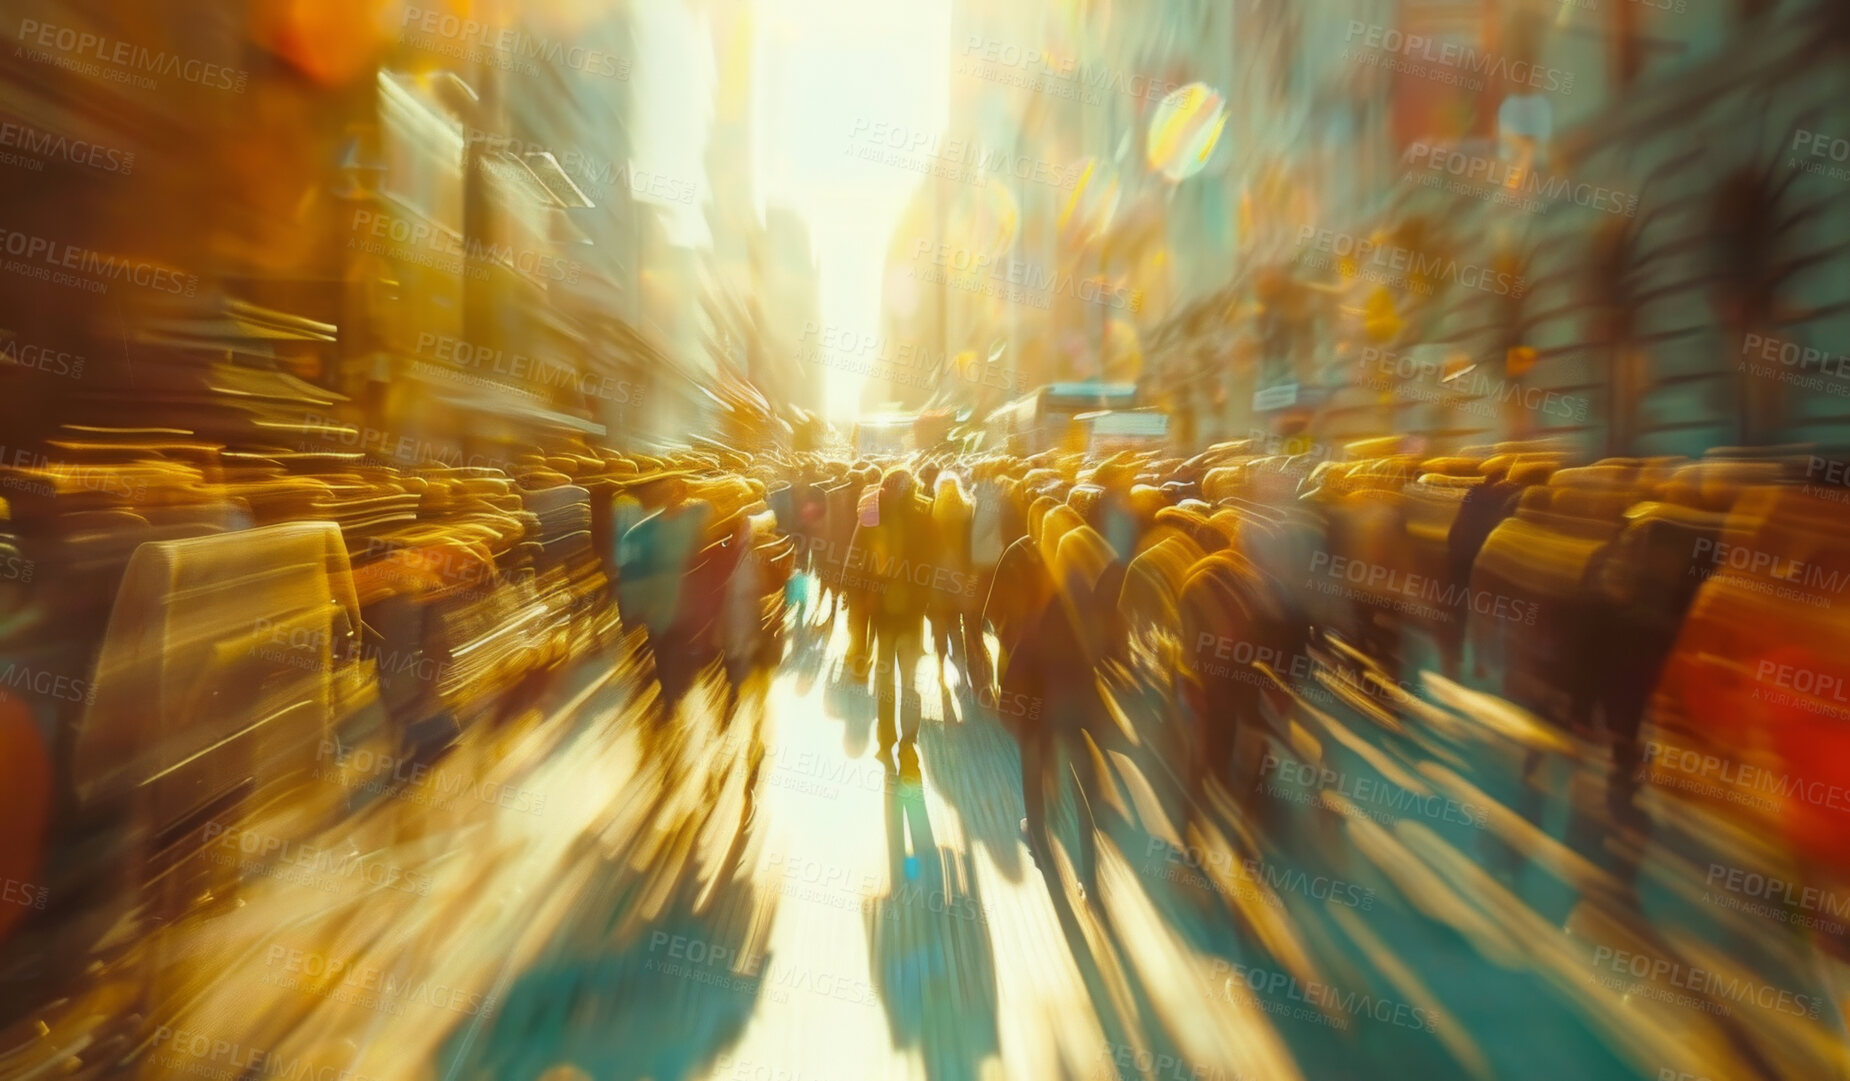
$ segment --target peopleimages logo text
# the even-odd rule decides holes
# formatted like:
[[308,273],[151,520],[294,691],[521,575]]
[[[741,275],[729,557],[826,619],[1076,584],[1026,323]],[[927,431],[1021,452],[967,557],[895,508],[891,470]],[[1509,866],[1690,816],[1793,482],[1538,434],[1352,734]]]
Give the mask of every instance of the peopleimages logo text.
[[942,377],[953,374],[965,381],[1008,391],[1018,389],[1016,373],[987,363],[960,366],[943,350],[930,348],[922,343],[892,340],[880,335],[855,331],[841,326],[807,321],[799,338],[799,360],[909,385],[935,387]]
[[345,957],[289,947],[279,943],[269,946],[265,963],[274,978],[270,982],[326,992],[337,986],[355,991],[374,992],[382,1004],[411,1001],[467,1016],[485,1015],[493,1010],[495,997],[426,979],[410,979],[353,957]]
[[1193,662],[1198,676],[1230,680],[1265,690],[1277,688],[1281,683],[1299,687],[1298,694],[1312,702],[1336,702],[1340,695],[1355,694],[1392,703],[1401,695],[1418,697],[1418,686],[1405,680],[1358,674],[1346,667],[1320,669],[1313,657],[1301,651],[1291,653],[1240,638],[1201,632],[1195,644]]
[[1448,175],[1554,201],[1568,201],[1583,207],[1630,218],[1636,216],[1639,201],[1636,196],[1588,183],[1576,183],[1559,176],[1548,176],[1517,164],[1419,141],[1409,150],[1409,164]]
[[305,439],[296,447],[300,452],[325,453],[334,450],[355,452],[389,464],[415,466],[433,465],[450,468],[492,468],[511,473],[513,464],[503,458],[483,453],[465,454],[460,448],[374,428],[351,428],[326,415],[304,414],[301,426]]
[[[427,249],[435,258],[414,260],[454,274],[468,263],[499,263],[541,280],[574,284],[579,282],[583,267],[578,262],[545,252],[486,241],[476,235],[467,237],[424,220],[414,220],[369,210],[355,210],[348,247],[399,258],[409,258],[404,250]],[[480,272],[469,276],[485,281]],[[397,251],[387,244],[402,246]]]
[[149,1062],[172,1071],[230,1078],[259,1077],[287,1078],[291,1081],[373,1081],[372,1076],[332,1065],[321,1065],[308,1058],[289,1058],[264,1049],[246,1046],[196,1031],[161,1025],[155,1031]]
[[1320,574],[1380,593],[1398,595],[1423,601],[1440,611],[1467,607],[1473,613],[1531,626],[1537,623],[1539,603],[1512,599],[1434,577],[1405,572],[1398,568],[1317,550],[1312,556],[1310,567],[1313,576]]
[[517,59],[539,60],[586,74],[622,80],[629,78],[631,68],[628,59],[579,45],[568,45],[535,36],[517,27],[492,25],[473,19],[462,18],[441,9],[406,7],[401,29],[453,40]]
[[1488,812],[1485,806],[1457,800],[1440,794],[1419,794],[1385,780],[1363,777],[1351,778],[1342,772],[1326,766],[1315,766],[1267,754],[1262,759],[1259,785],[1264,786],[1268,776],[1276,778],[1275,784],[1282,783],[1324,791],[1332,791],[1359,805],[1380,805],[1399,815],[1413,814],[1449,823],[1482,828],[1486,825]]
[[1795,368],[1800,372],[1809,372],[1815,365],[1818,374],[1841,378],[1850,377],[1850,356],[1830,353],[1816,347],[1762,334],[1748,333],[1743,336],[1742,355],[1752,359],[1778,363],[1787,368]]
[[353,748],[334,741],[321,741],[317,753],[321,777],[343,783],[359,782],[358,786],[376,791],[389,791],[395,786],[403,790],[392,793],[407,802],[446,806],[465,793],[477,801],[536,816],[544,814],[546,795],[492,780],[474,779],[464,772],[443,769],[365,748]]
[[1691,991],[1712,1001],[1689,1003],[1700,1006],[1718,1005],[1717,999],[1752,1005],[1790,1015],[1815,1019],[1821,1015],[1821,1001],[1818,997],[1799,994],[1746,978],[1731,976],[1685,964],[1677,960],[1600,945],[1595,948],[1592,961],[1596,969],[1603,968],[1618,974]]
[[[85,73],[125,82],[137,72],[173,77],[207,88],[244,93],[249,77],[247,72],[218,64],[187,58],[89,32],[44,23],[31,19],[22,19],[16,37],[27,46],[58,52],[73,63],[57,63],[61,67],[81,66],[88,69]],[[96,69],[87,63],[90,59],[111,65],[118,70]],[[145,88],[152,89],[153,83],[147,83]]]
[[[1764,794],[1781,800],[1801,802],[1841,812],[1850,812],[1850,789],[1733,760],[1692,748],[1647,741],[1639,779],[1655,779],[1655,767],[1727,786],[1723,790],[1744,794]],[[1776,809],[1778,803],[1772,802],[1766,809]]]
[[1835,570],[1823,564],[1804,562],[1779,553],[1705,537],[1696,538],[1693,553],[1696,562],[1691,565],[1690,575],[1704,577],[1721,567],[1775,580],[1792,585],[1834,594],[1842,592],[1850,583],[1850,572]]
[[632,195],[688,205],[692,204],[697,194],[697,186],[693,181],[647,170],[595,156],[573,147],[554,148],[540,143],[470,126],[464,129],[466,144],[490,151],[503,152],[522,158],[534,154],[550,154],[569,177],[589,193],[620,186],[628,188]]
[[1797,151],[1803,148],[1814,157],[1826,157],[1839,162],[1850,162],[1850,140],[1843,139],[1807,129],[1800,129],[1795,132],[1791,149]]
[[816,563],[818,575],[828,584],[838,583],[885,593],[891,588],[909,585],[925,591],[975,598],[980,581],[976,575],[935,563],[910,561],[894,553],[873,551],[865,545],[851,544],[844,550],[828,538],[812,533],[797,532],[791,535],[801,553],[807,553]]
[[[256,868],[252,865],[267,862],[274,864],[277,870],[299,872],[322,877],[323,881],[360,880],[369,885],[427,897],[433,880],[423,872],[369,860],[357,851],[336,851],[236,827],[229,827],[214,821],[206,824],[201,835],[205,846],[223,851],[208,856],[223,865]],[[238,856],[252,857],[248,862]]]
[[72,378],[81,378],[85,369],[86,357],[53,347],[11,339],[0,344],[0,360],[7,364]]
[[[1223,994],[1230,1000],[1252,1002],[1262,1008],[1270,1002],[1280,1004],[1301,1003],[1317,1012],[1345,1017],[1363,1017],[1394,1026],[1418,1031],[1437,1032],[1437,1017],[1429,1010],[1363,992],[1346,991],[1331,984],[1315,981],[1303,983],[1285,972],[1216,959],[1212,968],[1217,972],[1229,972],[1223,982]],[[1346,1023],[1334,1027],[1346,1028]]]
[[1572,92],[1575,78],[1573,73],[1480,51],[1467,44],[1451,41],[1441,41],[1418,34],[1408,34],[1396,29],[1350,20],[1344,41],[1352,43],[1361,38],[1367,47],[1413,60],[1498,79],[1507,79],[1514,83],[1534,89],[1566,94]]
[[[943,174],[951,179],[972,182],[1009,177],[1066,190],[1076,187],[1082,169],[1076,165],[1065,165],[957,138],[944,139],[936,131],[858,116],[851,128],[849,153],[882,150],[913,157],[885,161],[889,164],[932,162],[947,167]],[[883,160],[877,155],[859,154],[865,160]]]
[[15,448],[9,458],[4,445],[0,445],[0,488],[53,499],[59,491],[81,490],[115,495],[130,501],[139,501],[146,496],[148,486],[146,481],[116,468],[105,468],[55,459],[29,448]]
[[1066,270],[1056,271],[1028,261],[993,257],[985,253],[924,238],[916,242],[913,261],[916,267],[925,266],[928,278],[931,268],[938,268],[948,281],[963,288],[973,288],[1000,293],[1010,292],[999,283],[1016,288],[1021,296],[1042,301],[1036,306],[1045,307],[1052,296],[1058,295],[1119,310],[1140,311],[1143,303],[1143,294],[1123,286],[1112,287],[1095,279],[1081,278]]
[[1161,855],[1167,863],[1229,875],[1237,883],[1246,883],[1269,890],[1275,895],[1289,893],[1319,901],[1365,911],[1372,910],[1377,899],[1374,888],[1323,875],[1311,875],[1302,870],[1276,865],[1257,857],[1241,858],[1226,850],[1189,845],[1177,848],[1160,838],[1151,837],[1146,845],[1145,858]]
[[55,281],[41,268],[26,266],[15,269],[39,272],[26,275],[61,284],[97,285],[96,291],[107,290],[106,283],[97,279],[119,280],[124,278],[135,285],[174,295],[194,296],[198,278],[143,261],[109,255],[93,249],[0,227],[0,251],[7,255],[92,277],[87,280]]
[[1223,1081],[1258,1081],[1242,1072],[1190,1061],[1173,1055],[1134,1046],[1126,1043],[1108,1042],[1102,1047],[1099,1059],[1112,1081]]
[[1524,278],[1465,263],[1440,254],[1427,253],[1391,244],[1381,244],[1345,233],[1304,225],[1298,231],[1298,245],[1342,259],[1354,259],[1358,273],[1373,280],[1418,281],[1445,281],[1497,295],[1520,298],[1525,295],[1527,283]]
[[1817,913],[1825,913],[1840,918],[1850,918],[1850,896],[1842,896],[1819,887],[1805,886],[1758,873],[1711,862],[1704,885],[1725,889],[1748,897]]
[[1441,361],[1383,349],[1377,346],[1365,346],[1361,352],[1360,363],[1366,373],[1370,364],[1374,366],[1373,375],[1403,380],[1418,379],[1471,398],[1488,398],[1500,404],[1517,401],[1525,408],[1548,415],[1583,422],[1590,417],[1590,400],[1583,395],[1563,395],[1545,387],[1527,386],[1491,375],[1484,366],[1478,365],[1454,377],[1447,378]]
[[44,160],[59,160],[126,176],[132,174],[135,157],[133,153],[43,130],[27,124],[0,122],[0,148],[18,149]]
[[0,902],[13,905],[41,910],[45,909],[50,892],[48,888],[17,880],[10,877],[0,881]]
[[579,393],[619,404],[629,404],[632,399],[632,384],[628,381],[590,371],[580,372],[564,361],[513,353],[432,332],[420,332],[416,348],[417,353],[461,366],[515,379],[538,383],[547,388],[571,388]]
[[41,698],[55,698],[72,702],[93,703],[95,695],[94,682],[11,661],[0,674],[0,683],[15,690],[29,691]]
[[[1081,63],[1075,54],[1058,52],[1050,48],[1021,47],[1013,43],[973,34],[966,38],[960,72],[979,75],[996,81],[1057,92],[1059,96],[1083,100],[1088,104],[1098,104],[1102,99],[1100,92],[1129,95],[1133,99],[1152,103],[1159,102],[1185,84],[1138,73]],[[997,69],[1016,69],[1033,76],[1043,76],[1056,80],[1056,84],[1025,83],[996,77]],[[989,65],[989,72],[971,66],[978,63]],[[1059,93],[1061,83],[1069,89]]]

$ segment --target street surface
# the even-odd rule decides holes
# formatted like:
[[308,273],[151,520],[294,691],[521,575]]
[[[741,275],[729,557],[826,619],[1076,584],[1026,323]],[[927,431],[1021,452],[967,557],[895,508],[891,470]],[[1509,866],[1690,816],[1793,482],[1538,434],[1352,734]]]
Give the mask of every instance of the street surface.
[[[926,656],[919,776],[908,779],[873,759],[873,696],[844,678],[845,629],[799,631],[758,715],[750,703],[725,727],[714,695],[698,696],[687,731],[662,735],[644,719],[653,696],[629,643],[576,668],[528,717],[471,736],[417,781],[382,793],[365,789],[365,759],[225,831],[211,858],[237,866],[245,883],[231,898],[146,935],[69,1007],[73,1019],[143,999],[159,1004],[132,1068],[144,1077],[320,1076],[494,1081],[583,1078],[607,1081],[1202,1078],[1231,1079],[1753,1077],[1752,1054],[1831,1069],[1835,1005],[1809,1020],[1747,1002],[1717,1006],[1628,975],[1611,942],[1664,951],[1593,902],[1602,873],[1560,843],[1567,815],[1551,803],[1535,831],[1507,809],[1519,781],[1520,716],[1441,682],[1427,703],[1390,710],[1325,669],[1269,749],[1248,811],[1217,786],[1191,815],[1153,694],[1116,687],[1117,732],[1097,747],[1113,779],[1101,805],[1099,897],[1085,897],[1068,856],[1077,840],[1071,783],[1063,786],[1052,865],[1040,866],[1023,843],[1017,748],[992,714]],[[1751,860],[1754,840],[1664,830],[1641,871],[1642,907],[1721,943],[1746,941],[1739,915],[1679,891],[1698,843]],[[1830,1004],[1800,942],[1756,977]],[[1548,791],[1577,792],[1598,763],[1570,769],[1564,754]],[[1708,944],[1682,933],[1675,954],[1734,971]],[[755,727],[765,742],[749,807]]]

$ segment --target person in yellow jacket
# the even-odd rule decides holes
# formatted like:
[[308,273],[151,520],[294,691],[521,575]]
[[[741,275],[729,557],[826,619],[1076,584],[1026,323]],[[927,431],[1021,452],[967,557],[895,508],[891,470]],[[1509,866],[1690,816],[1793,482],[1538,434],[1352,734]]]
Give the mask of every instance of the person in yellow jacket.
[[879,755],[884,762],[898,745],[901,773],[916,769],[916,740],[921,711],[915,686],[917,665],[922,657],[923,624],[929,602],[933,569],[930,561],[932,524],[929,505],[920,497],[915,476],[903,466],[890,470],[863,503],[847,558],[847,575],[864,587],[869,609],[877,703]]

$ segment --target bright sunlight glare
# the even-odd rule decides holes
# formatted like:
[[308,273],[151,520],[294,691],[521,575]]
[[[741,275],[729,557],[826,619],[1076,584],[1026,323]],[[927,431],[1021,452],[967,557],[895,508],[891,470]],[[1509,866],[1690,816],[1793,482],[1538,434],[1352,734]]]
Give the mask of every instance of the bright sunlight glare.
[[[857,122],[894,124],[910,130],[943,131],[948,119],[949,4],[944,0],[771,0],[759,25],[760,101],[776,103],[763,118],[765,146],[776,150],[760,163],[760,188],[768,202],[789,204],[808,220],[820,266],[820,317],[829,327],[850,332],[878,334],[884,262],[890,235],[910,194],[923,179],[917,174],[856,158],[848,153]],[[847,419],[861,411],[864,376],[832,368],[825,371],[825,410],[832,419]]]

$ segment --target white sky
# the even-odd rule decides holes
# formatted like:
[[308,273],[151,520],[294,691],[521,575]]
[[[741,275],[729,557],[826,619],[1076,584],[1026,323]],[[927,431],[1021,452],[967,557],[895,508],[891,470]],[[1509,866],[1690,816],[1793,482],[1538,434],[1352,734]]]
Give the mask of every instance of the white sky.
[[[638,59],[633,71],[634,91],[643,107],[634,111],[635,134],[631,151],[636,169],[701,184],[704,197],[704,156],[713,117],[715,59],[706,31],[681,3],[643,3],[635,6],[634,26]],[[703,246],[711,241],[701,205],[703,197],[696,197],[691,204],[658,203],[666,213],[668,236],[678,245]]]
[[[910,131],[942,132],[949,116],[950,0],[757,0],[755,185],[763,203],[788,205],[806,218],[821,268],[820,299],[824,324],[858,333],[879,334],[880,287],[888,239],[920,175],[846,155],[857,119],[903,126]],[[637,4],[639,114],[633,154],[637,167],[673,177],[705,178],[705,148],[713,121],[715,63],[711,34],[683,4],[670,2]],[[862,376],[825,368],[825,410],[833,417],[847,419],[859,412]],[[702,247],[711,240],[703,215],[706,184],[693,206],[670,208],[669,234],[677,243]]]
[[[758,77],[759,188],[767,202],[788,204],[808,219],[821,267],[821,305],[824,324],[858,333],[879,334],[880,290],[887,244],[900,213],[920,178],[916,173],[864,161],[846,154],[857,118],[939,133],[946,126],[949,106],[949,0],[760,0]],[[863,379],[855,374],[825,368],[827,413],[845,419],[858,412]]]

